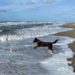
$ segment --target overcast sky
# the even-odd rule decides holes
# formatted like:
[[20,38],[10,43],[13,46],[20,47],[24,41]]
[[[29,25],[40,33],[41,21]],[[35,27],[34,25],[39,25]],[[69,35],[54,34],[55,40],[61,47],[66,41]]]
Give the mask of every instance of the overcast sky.
[[75,20],[75,0],[0,0],[0,21],[61,21],[70,22],[74,22]]

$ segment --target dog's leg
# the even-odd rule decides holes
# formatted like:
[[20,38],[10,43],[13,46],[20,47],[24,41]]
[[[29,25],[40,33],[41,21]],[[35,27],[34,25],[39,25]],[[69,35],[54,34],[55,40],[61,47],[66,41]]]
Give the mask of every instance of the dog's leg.
[[54,54],[54,52],[53,47],[52,49],[51,49]]
[[50,49],[53,53],[54,51],[52,47],[54,46],[50,45],[48,47],[49,51]]
[[52,47],[50,48],[49,49],[53,52],[54,51]]
[[36,49],[38,47],[36,46],[33,48]]

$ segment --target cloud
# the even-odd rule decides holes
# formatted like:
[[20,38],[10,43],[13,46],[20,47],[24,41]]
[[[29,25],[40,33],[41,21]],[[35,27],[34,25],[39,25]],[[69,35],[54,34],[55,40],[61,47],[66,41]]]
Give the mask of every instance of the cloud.
[[1,6],[14,5],[22,5],[35,4],[40,4],[51,3],[49,4],[54,3],[62,0],[0,0],[0,4]]
[[[0,19],[2,18],[4,19],[2,20],[7,19],[11,20],[9,19],[15,20],[13,19],[18,20],[27,20],[25,19],[30,20],[51,20],[49,21],[56,20],[73,20],[75,18],[74,14],[75,16],[75,8],[74,7],[75,5],[72,4],[75,2],[70,2],[67,0],[7,0],[8,1],[4,4],[6,5],[1,5],[0,7],[1,12],[0,13],[1,18]],[[5,1],[5,0],[1,0],[4,1]],[[2,3],[4,3],[3,1]],[[1,1],[0,3],[1,4]],[[5,11],[7,12],[4,12]],[[5,13],[2,13],[3,12]]]
[[23,9],[24,10],[33,9],[31,8],[36,8],[36,9],[41,7],[44,6],[49,5],[47,4],[52,4],[57,3],[63,0],[0,0],[0,10],[4,9],[2,10],[13,11],[19,11]]

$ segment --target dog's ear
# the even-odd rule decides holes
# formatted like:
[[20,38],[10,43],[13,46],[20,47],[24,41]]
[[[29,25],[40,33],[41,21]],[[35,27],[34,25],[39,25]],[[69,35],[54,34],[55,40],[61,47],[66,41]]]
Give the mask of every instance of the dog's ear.
[[34,38],[37,39],[37,37]]
[[33,41],[33,43],[37,42],[37,38],[35,37]]

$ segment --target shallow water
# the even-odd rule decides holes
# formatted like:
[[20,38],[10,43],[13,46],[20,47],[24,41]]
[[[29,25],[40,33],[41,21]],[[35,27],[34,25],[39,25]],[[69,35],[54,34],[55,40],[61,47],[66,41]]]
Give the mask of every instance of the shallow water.
[[[7,30],[6,35],[5,32],[1,32],[2,34],[0,36],[0,42],[1,40],[0,45],[0,75],[74,75],[73,70],[72,72],[73,68],[71,67],[70,67],[67,65],[68,61],[66,59],[73,56],[73,52],[71,50],[68,46],[68,44],[73,42],[74,40],[75,42],[75,39],[67,37],[58,36],[50,35],[53,34],[64,31],[71,30],[73,29],[60,27],[60,25],[52,25],[54,26],[50,25],[45,25],[41,27],[40,26],[36,26],[27,28],[20,29],[12,30],[9,34]],[[32,43],[34,37],[38,37],[41,40],[49,41],[51,42],[55,40],[55,39],[59,39],[58,43],[54,44],[53,48],[56,53],[57,54],[52,54],[51,52],[51,55],[48,51],[48,48],[40,48],[34,49],[35,44]],[[15,32],[15,34],[14,34],[11,32]]]

